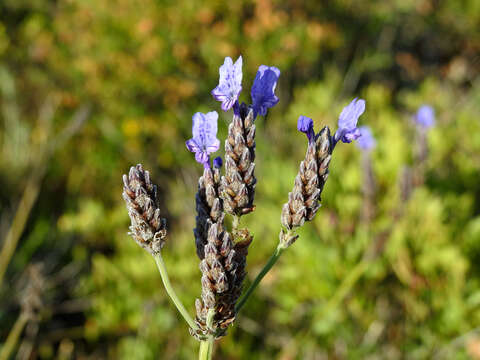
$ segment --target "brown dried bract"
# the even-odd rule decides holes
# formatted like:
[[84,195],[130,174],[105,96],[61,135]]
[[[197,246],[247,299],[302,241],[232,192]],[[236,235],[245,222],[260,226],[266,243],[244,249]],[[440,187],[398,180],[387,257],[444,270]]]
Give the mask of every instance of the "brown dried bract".
[[[242,285],[245,274],[246,258],[248,247],[252,239],[248,232],[240,231],[235,236],[241,240],[234,243],[231,234],[225,229],[224,224],[223,202],[219,196],[219,170],[215,168],[213,170],[205,168],[203,176],[199,179],[199,186],[196,198],[196,206],[197,210],[196,227],[194,231],[198,256],[201,260],[200,267],[202,274],[202,294],[201,299],[197,299],[195,304],[197,313],[196,322],[199,328],[193,335],[199,339],[203,339],[212,334],[217,338],[225,335],[226,329],[235,319],[235,305],[241,293]],[[209,311],[213,311],[213,321],[210,328],[207,324],[207,316]]]
[[129,233],[138,244],[153,255],[159,252],[164,245],[167,232],[166,227],[166,220],[160,216],[160,211],[158,201],[157,186],[151,182],[149,172],[144,170],[140,163],[136,167],[131,167],[128,176],[123,174],[123,180],[124,186],[122,195],[125,201],[129,216],[131,220],[130,233]]
[[324,185],[328,177],[328,169],[331,157],[332,147],[332,139],[328,127],[324,127],[316,137],[314,142],[309,143],[305,158],[300,164],[299,171],[295,179],[293,190],[289,194],[289,200],[282,208],[281,222],[284,227],[289,230],[303,225],[305,221],[309,221],[313,219],[317,211],[320,207],[321,195]]
[[225,142],[225,176],[222,177],[221,184],[221,196],[224,201],[224,207],[225,211],[233,215],[244,215],[254,210],[254,199],[256,180],[254,173],[255,165],[255,119],[253,110],[242,104],[237,114],[234,114],[233,120],[228,129],[228,136]]

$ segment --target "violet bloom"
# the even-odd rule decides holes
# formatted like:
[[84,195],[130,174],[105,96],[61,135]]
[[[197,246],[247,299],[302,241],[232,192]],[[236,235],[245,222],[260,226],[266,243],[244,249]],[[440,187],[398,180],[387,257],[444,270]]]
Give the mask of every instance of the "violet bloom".
[[252,104],[256,115],[265,116],[268,108],[275,106],[279,102],[279,98],[275,94],[275,90],[278,79],[280,75],[280,70],[274,66],[270,67],[265,65],[261,65],[258,70],[251,90]]
[[219,69],[219,73],[220,77],[218,86],[211,91],[211,93],[216,100],[222,102],[221,106],[222,110],[227,111],[233,107],[235,103],[237,103],[242,88],[241,84],[242,80],[242,57],[240,56],[234,64],[230,57],[226,57],[223,65]]
[[365,100],[354,98],[350,104],[343,109],[339,117],[338,124],[338,129],[334,136],[334,145],[340,140],[345,143],[349,143],[359,138],[361,133],[357,127],[358,118],[362,115],[365,110]]
[[432,107],[428,105],[422,105],[418,110],[414,118],[415,122],[420,126],[425,129],[427,129],[435,125],[435,116],[434,111]]
[[189,151],[194,152],[196,161],[204,165],[205,168],[210,168],[210,154],[217,151],[220,145],[220,141],[216,138],[217,132],[217,125],[218,113],[214,111],[206,114],[198,112],[193,115],[192,119],[193,121],[192,132],[193,138],[186,141],[186,146]]
[[297,127],[298,131],[305,133],[309,141],[309,143],[311,143],[315,140],[315,136],[313,124],[313,120],[312,119],[302,115],[298,118]]
[[358,129],[360,133],[360,137],[357,140],[356,144],[360,149],[368,151],[376,147],[376,141],[369,127],[367,126],[362,126],[358,128]]
[[216,157],[213,161],[213,167],[216,168],[220,169],[222,167],[223,163],[223,161],[221,157]]

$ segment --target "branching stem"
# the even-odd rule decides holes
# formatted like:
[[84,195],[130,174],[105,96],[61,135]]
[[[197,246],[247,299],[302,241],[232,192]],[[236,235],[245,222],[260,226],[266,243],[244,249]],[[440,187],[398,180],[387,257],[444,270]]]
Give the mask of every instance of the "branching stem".
[[185,308],[183,304],[176,294],[170,282],[166,268],[162,257],[160,253],[154,255],[155,260],[163,282],[165,288],[167,293],[170,297],[177,309],[183,317],[188,324],[193,330],[197,330],[198,328],[194,321]]
[[238,313],[245,304],[248,299],[261,281],[270,270],[280,257],[282,253],[286,248],[281,242],[277,247],[274,252],[271,256],[266,264],[246,291],[237,304],[234,310]]

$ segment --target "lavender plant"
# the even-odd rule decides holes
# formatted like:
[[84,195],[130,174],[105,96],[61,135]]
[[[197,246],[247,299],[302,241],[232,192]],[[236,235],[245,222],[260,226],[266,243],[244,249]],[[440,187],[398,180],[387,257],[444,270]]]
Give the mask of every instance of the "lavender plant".
[[[373,141],[357,125],[358,119],[365,110],[365,100],[355,98],[341,113],[338,122],[338,129],[333,136],[326,125],[316,134],[312,119],[302,115],[298,118],[297,129],[305,134],[308,140],[305,158],[301,161],[292,191],[288,195],[288,200],[283,206],[280,219],[281,227],[278,244],[269,260],[242,296],[243,282],[246,275],[246,259],[253,236],[247,228],[240,228],[240,218],[255,210],[254,199],[257,180],[255,176],[255,138],[256,132],[255,121],[280,101],[275,92],[281,70],[273,66],[260,65],[251,89],[252,104],[239,103],[239,98],[242,88],[242,56],[234,62],[228,56],[219,70],[219,84],[211,93],[215,99],[221,102],[221,109],[226,112],[233,109],[233,117],[225,143],[225,157],[223,175],[222,170],[223,161],[219,156],[211,161],[211,155],[219,149],[221,143],[217,137],[217,111],[193,114],[192,138],[186,141],[186,148],[195,154],[195,160],[203,166],[203,175],[199,178],[196,196],[196,225],[193,233],[200,264],[202,292],[200,298],[195,301],[196,313],[195,320],[191,317],[171,286],[161,253],[167,235],[165,219],[161,218],[156,185],[152,183],[148,172],[140,165],[131,168],[129,174],[123,176],[124,186],[123,194],[131,221],[130,234],[134,240],[154,257],[167,292],[175,305],[190,327],[190,334],[200,341],[199,359],[211,359],[214,340],[226,335],[227,330],[262,279],[277,261],[283,252],[298,239],[297,229],[312,220],[320,207],[321,195],[328,176],[332,153],[338,142],[349,143],[363,136],[361,144]],[[225,221],[228,216],[232,221]]]

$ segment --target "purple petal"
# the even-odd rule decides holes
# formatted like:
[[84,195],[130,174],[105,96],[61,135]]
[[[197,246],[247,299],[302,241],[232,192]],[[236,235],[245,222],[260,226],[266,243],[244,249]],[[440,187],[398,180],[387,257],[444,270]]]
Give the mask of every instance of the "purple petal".
[[235,63],[234,66],[234,71],[235,77],[234,79],[237,84],[241,84],[243,76],[242,69],[243,61],[242,56],[239,56],[239,57]]
[[309,130],[313,129],[313,121],[312,119],[302,115],[298,118],[297,125],[297,129],[302,132],[306,134]]
[[233,106],[238,100],[239,95],[242,89],[241,83],[243,75],[242,72],[242,57],[240,56],[234,64],[230,57],[226,57],[223,65],[219,69],[219,84],[211,92],[212,96],[218,101],[222,102],[222,110],[227,111],[233,107]]
[[363,150],[369,150],[373,149],[376,145],[376,141],[372,134],[371,129],[367,126],[362,126],[357,129],[360,131],[360,136],[357,141],[356,143],[359,148]]
[[186,141],[186,146],[189,151],[195,153],[200,151],[200,148],[193,138]]
[[417,124],[427,129],[435,125],[435,116],[434,111],[432,107],[428,105],[422,105],[418,110],[415,116],[415,120]]
[[203,151],[200,151],[195,153],[195,160],[200,163],[204,164],[208,162],[209,161],[209,157],[207,153]]
[[214,139],[212,143],[211,143],[206,146],[206,150],[207,154],[209,154],[218,151],[218,150],[220,146],[220,141],[218,139]]
[[359,116],[361,116],[365,110],[365,100],[361,99],[357,100],[355,97],[350,104],[343,109],[339,117],[338,124],[338,128],[350,129],[355,128],[357,124]]
[[280,70],[274,66],[270,67],[265,65],[261,65],[258,70],[251,90],[251,94],[253,107],[257,114],[265,116],[268,108],[275,106],[279,101],[278,97],[275,95],[275,91],[279,76],[280,76]]
[[345,130],[341,139],[344,143],[349,143],[357,139],[361,136],[360,130],[357,128],[356,128],[349,130]]
[[206,123],[205,124],[205,128],[209,135],[215,138],[218,130],[217,126],[218,114],[215,110],[206,114],[205,115],[205,119]]
[[221,142],[216,138],[218,114],[215,110],[206,114],[198,112],[194,114],[192,118],[193,122],[192,131],[193,137],[186,142],[187,149],[190,151],[195,153],[195,159],[209,168],[209,154],[218,150]]
[[213,166],[216,168],[221,168],[223,164],[223,161],[221,157],[216,157],[213,161]]
[[315,136],[313,128],[313,121],[312,119],[305,116],[301,115],[298,120],[297,123],[297,129],[302,132],[306,134],[309,141],[310,142],[314,141],[314,136]]
[[215,100],[222,102],[228,99],[226,95],[225,96],[225,91],[219,86],[218,86],[212,90],[211,93]]
[[360,132],[357,128],[358,118],[364,113],[366,104],[364,100],[355,98],[342,111],[339,117],[338,124],[338,129],[334,136],[334,144],[340,140],[346,143],[350,143],[351,141],[355,140],[360,136]]

